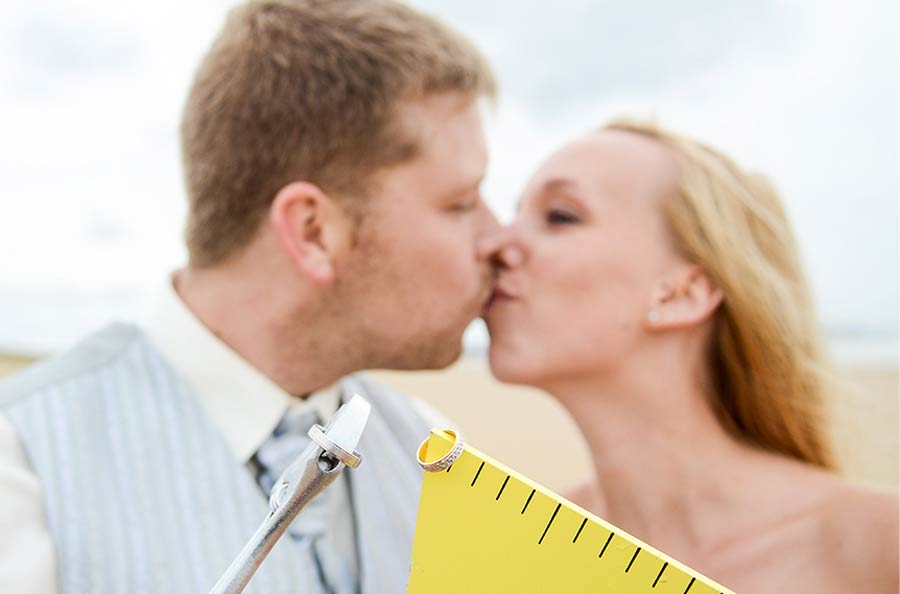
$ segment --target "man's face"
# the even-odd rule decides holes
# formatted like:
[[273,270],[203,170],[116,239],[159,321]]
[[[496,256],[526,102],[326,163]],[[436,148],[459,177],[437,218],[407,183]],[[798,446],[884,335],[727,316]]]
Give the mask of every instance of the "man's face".
[[451,94],[433,96],[402,108],[401,123],[418,138],[419,154],[408,162],[379,172],[358,235],[358,243],[345,269],[337,271],[343,285],[342,301],[359,315],[359,335],[347,338],[366,353],[367,367],[404,369],[441,368],[453,362],[461,353],[463,332],[474,317],[480,314],[493,289],[492,255],[489,246],[500,226],[481,198],[479,187],[486,169],[487,156],[480,116],[476,103]]

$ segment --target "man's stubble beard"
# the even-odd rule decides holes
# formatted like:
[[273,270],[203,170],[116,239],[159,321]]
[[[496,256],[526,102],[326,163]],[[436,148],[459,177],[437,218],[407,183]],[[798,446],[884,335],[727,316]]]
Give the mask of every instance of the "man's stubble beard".
[[[392,287],[403,286],[400,279],[395,278],[389,265],[372,256],[362,256],[344,271],[343,280],[335,284],[334,298],[330,305],[328,315],[335,319],[335,327],[344,329],[346,339],[344,347],[348,353],[355,353],[357,369],[397,369],[408,370],[445,368],[458,359],[462,352],[462,336],[468,324],[477,314],[478,310],[474,303],[467,304],[454,313],[455,323],[441,326],[424,322],[419,329],[409,327],[402,307],[398,306]],[[383,319],[386,312],[396,319]]]
[[400,313],[389,291],[383,286],[374,289],[372,282],[347,283],[346,291],[342,290],[336,296],[330,315],[342,318],[336,321],[335,327],[344,329],[344,352],[354,353],[355,367],[359,369],[397,369],[408,370],[444,368],[452,363],[460,356],[462,349],[462,335],[468,323],[449,327],[435,327],[426,323],[421,329],[409,328],[402,317],[397,319],[383,318],[385,312]]
[[[329,314],[335,316],[336,327],[350,328],[347,332],[346,350],[357,354],[357,369],[442,369],[456,361],[462,355],[462,337],[469,324],[479,315],[492,287],[496,274],[488,265],[481,272],[481,291],[453,310],[451,324],[423,322],[418,332],[410,332],[405,324],[409,319],[404,311],[398,311],[396,294],[391,287],[408,287],[403,275],[388,257],[395,251],[384,234],[377,215],[371,214],[360,219],[354,233],[353,252],[337,275]],[[388,312],[397,319],[385,321],[379,317]],[[436,308],[436,315],[442,315],[443,308]],[[418,304],[428,312],[428,304]]]

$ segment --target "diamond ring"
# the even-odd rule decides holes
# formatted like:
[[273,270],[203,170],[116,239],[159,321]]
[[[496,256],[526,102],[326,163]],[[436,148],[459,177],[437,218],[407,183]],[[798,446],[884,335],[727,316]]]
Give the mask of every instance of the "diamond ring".
[[448,429],[442,430],[448,434],[453,436],[454,440],[453,445],[449,452],[436,460],[429,462],[426,461],[425,457],[427,453],[427,449],[430,436],[423,440],[418,449],[417,454],[417,461],[422,468],[428,472],[439,472],[448,468],[462,455],[464,448],[464,443],[461,434],[456,431]]

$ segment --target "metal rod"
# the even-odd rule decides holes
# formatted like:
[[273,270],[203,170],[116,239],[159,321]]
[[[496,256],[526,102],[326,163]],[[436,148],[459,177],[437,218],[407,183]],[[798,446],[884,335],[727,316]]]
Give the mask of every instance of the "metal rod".
[[321,450],[318,446],[314,446],[317,455],[307,458],[299,489],[282,505],[269,513],[255,533],[210,592],[210,594],[241,594],[265,558],[299,512],[319,493],[339,476],[345,466]]
[[361,396],[355,396],[335,413],[326,429],[316,426],[309,432],[313,441],[295,461],[285,471],[273,487],[269,499],[270,511],[259,527],[235,559],[213,587],[209,594],[241,594],[265,558],[294,519],[311,500],[337,479],[346,466],[345,461],[357,467],[362,458],[355,450],[369,415],[370,405]]

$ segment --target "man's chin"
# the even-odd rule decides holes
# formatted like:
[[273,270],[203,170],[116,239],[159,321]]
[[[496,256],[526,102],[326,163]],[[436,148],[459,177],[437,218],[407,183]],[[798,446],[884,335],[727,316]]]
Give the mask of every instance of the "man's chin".
[[460,359],[463,353],[462,342],[460,341],[452,351],[444,356],[442,359],[440,358],[434,362],[433,366],[429,367],[429,369],[444,369],[450,366]]
[[453,341],[447,341],[440,344],[431,344],[426,348],[419,349],[414,355],[402,358],[401,365],[395,368],[412,371],[413,370],[439,370],[447,368],[457,361],[463,353],[462,336]]
[[420,360],[415,368],[423,370],[439,370],[447,368],[456,362],[461,356],[463,352],[462,343],[461,339],[454,344],[448,345],[444,348],[432,352]]

